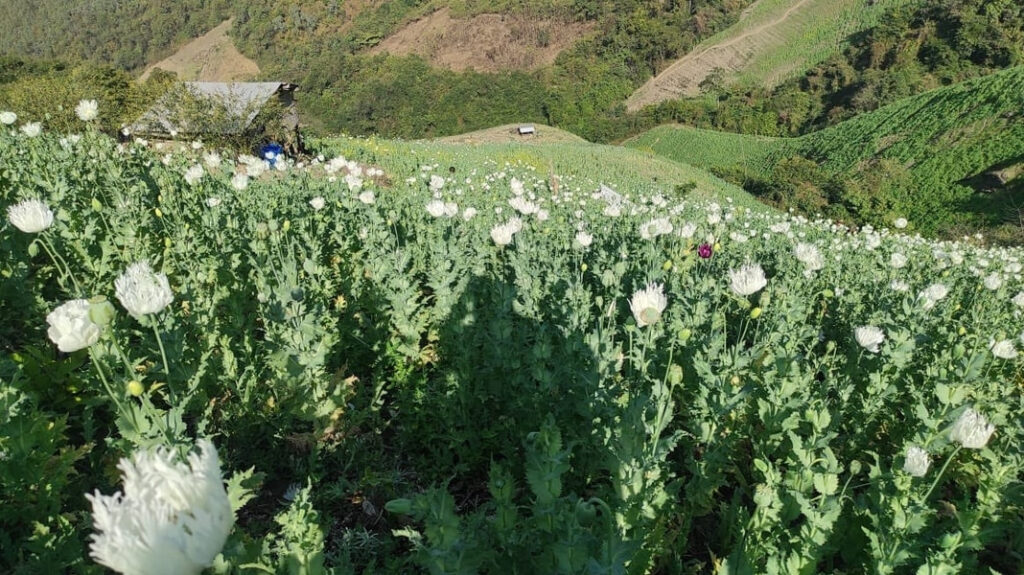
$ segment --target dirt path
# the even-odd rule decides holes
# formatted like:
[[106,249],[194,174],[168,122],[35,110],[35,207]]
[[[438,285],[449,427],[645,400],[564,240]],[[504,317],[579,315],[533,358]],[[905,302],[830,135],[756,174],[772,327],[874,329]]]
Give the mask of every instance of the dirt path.
[[718,68],[731,72],[735,72],[752,59],[759,49],[772,44],[772,34],[775,28],[784,22],[795,12],[811,0],[799,0],[784,12],[774,19],[750,29],[737,36],[690,53],[674,63],[657,76],[649,80],[627,99],[627,110],[634,111],[648,105],[683,96],[695,96],[699,94],[699,84]]

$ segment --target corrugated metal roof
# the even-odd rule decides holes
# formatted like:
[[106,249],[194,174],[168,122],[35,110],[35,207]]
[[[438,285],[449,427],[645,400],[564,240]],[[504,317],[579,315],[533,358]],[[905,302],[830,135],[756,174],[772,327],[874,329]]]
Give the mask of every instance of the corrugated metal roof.
[[[183,87],[195,96],[203,98],[216,98],[223,105],[228,113],[237,117],[239,121],[224,129],[226,133],[237,133],[247,128],[265,104],[281,90],[293,90],[297,87],[293,84],[278,82],[239,82],[231,83],[209,82],[183,82]],[[186,133],[190,131],[188,126],[179,125],[175,117],[175,93],[170,93],[139,118],[130,128],[133,133],[142,134],[163,134]]]

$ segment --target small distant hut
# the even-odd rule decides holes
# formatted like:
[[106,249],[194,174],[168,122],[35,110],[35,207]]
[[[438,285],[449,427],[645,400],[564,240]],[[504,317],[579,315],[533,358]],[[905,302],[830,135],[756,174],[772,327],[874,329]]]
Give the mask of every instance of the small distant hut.
[[517,131],[518,135],[523,136],[532,136],[536,134],[536,130],[533,124],[525,124],[517,126]]
[[185,82],[174,86],[134,123],[128,128],[132,135],[158,140],[195,139],[213,139],[254,146],[267,141],[276,141],[282,144],[286,153],[293,154],[300,153],[299,119],[294,100],[296,84],[277,82],[230,83],[208,82]]

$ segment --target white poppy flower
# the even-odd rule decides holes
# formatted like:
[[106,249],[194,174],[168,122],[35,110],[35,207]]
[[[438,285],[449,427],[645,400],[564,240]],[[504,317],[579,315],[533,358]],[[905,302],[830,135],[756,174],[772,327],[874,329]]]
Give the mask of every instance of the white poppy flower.
[[40,200],[36,199],[28,199],[13,205],[8,208],[8,218],[11,224],[23,232],[28,233],[38,233],[50,227],[53,223],[54,215],[48,206]]
[[747,264],[736,270],[729,270],[730,280],[730,288],[737,295],[745,297],[753,294],[765,287],[768,283],[763,270],[759,264]]
[[122,275],[115,280],[115,293],[119,301],[132,315],[139,316],[158,313],[168,306],[174,299],[167,276],[162,273],[154,272],[147,261],[142,261],[131,265]]
[[221,551],[233,526],[234,515],[222,478],[222,472],[216,450],[210,441],[205,439],[198,442],[199,453],[190,453],[185,461],[180,461],[175,452],[162,446],[153,451],[137,451],[131,459],[123,458],[118,466],[123,475],[123,491],[107,497],[97,492],[85,496],[92,504],[95,533],[90,544],[90,554],[95,561],[125,575],[197,575],[210,565]]
[[645,289],[636,291],[633,295],[630,301],[630,308],[639,327],[644,327],[658,322],[664,310],[667,306],[667,299],[663,292],[664,288],[663,284],[659,284],[649,283]]
[[93,322],[89,317],[90,303],[84,299],[77,299],[66,302],[48,314],[46,320],[49,325],[48,336],[58,347],[63,352],[68,353],[89,347],[98,341],[101,333],[100,326]]
[[967,408],[960,416],[954,424],[950,432],[950,440],[959,443],[965,448],[974,449],[984,448],[995,429],[994,425],[988,423],[985,417],[972,408]]

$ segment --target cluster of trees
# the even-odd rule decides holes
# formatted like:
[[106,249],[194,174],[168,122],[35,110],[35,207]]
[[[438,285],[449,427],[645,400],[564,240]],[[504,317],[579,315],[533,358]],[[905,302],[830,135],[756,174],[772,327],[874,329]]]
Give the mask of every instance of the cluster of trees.
[[395,58],[382,55],[357,61],[340,59],[323,64],[350,80],[345,86],[326,79],[311,77],[302,85],[301,102],[304,122],[317,121],[320,131],[331,133],[367,134],[378,133],[401,138],[433,137],[484,128],[515,120],[540,122],[544,120],[543,88],[533,76],[518,72],[487,74],[472,72],[459,73],[433,68],[420,57]]
[[130,72],[140,71],[146,64],[167,57],[176,45],[203,34],[230,16],[234,2],[230,0],[178,0],[169,3],[153,0],[125,2],[120,0],[91,0],[87,2],[67,2],[63,0],[36,0],[32,2],[0,2],[0,18],[4,31],[0,38],[0,54],[41,59],[61,59],[73,66],[83,63],[113,67]]
[[144,83],[138,83],[127,71],[109,66],[82,64],[73,67],[62,61],[25,60],[11,57],[0,57],[0,110],[15,110],[22,121],[42,121],[47,129],[68,133],[81,132],[82,124],[75,114],[74,109],[81,99],[93,99],[100,102],[97,124],[105,133],[116,134],[123,126],[131,123],[175,82],[174,75],[155,73]]

